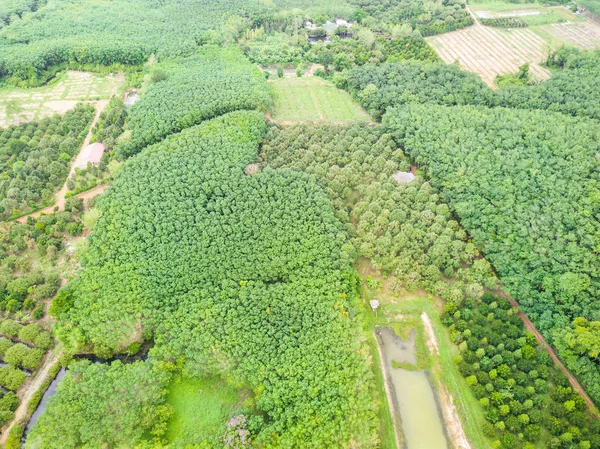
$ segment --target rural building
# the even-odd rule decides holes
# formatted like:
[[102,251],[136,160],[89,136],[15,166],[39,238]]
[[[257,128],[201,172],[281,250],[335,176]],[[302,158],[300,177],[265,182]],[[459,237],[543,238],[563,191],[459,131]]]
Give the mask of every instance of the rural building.
[[76,167],[83,170],[87,167],[88,162],[93,165],[97,165],[99,164],[105,149],[104,144],[96,142],[85,147],[81,153],[79,157],[77,162]]
[[399,183],[408,183],[412,182],[415,178],[414,174],[410,172],[405,172],[399,171],[393,175],[393,178]]

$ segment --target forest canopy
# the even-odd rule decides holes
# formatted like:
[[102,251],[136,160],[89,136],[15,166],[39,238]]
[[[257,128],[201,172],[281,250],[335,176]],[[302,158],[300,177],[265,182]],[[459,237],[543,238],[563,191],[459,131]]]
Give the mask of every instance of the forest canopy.
[[574,317],[583,317],[593,320],[599,320],[597,299],[600,275],[597,260],[600,235],[597,217],[600,197],[597,158],[600,148],[600,133],[597,122],[544,111],[413,105],[391,110],[384,116],[384,125],[416,163],[425,168],[435,187],[456,212],[477,245],[495,267],[507,289],[546,337],[551,337],[551,330],[569,326]]
[[132,130],[132,139],[116,151],[120,157],[130,156],[146,146],[157,142],[168,135],[225,113],[237,110],[265,109],[270,102],[270,93],[265,79],[261,72],[248,61],[236,47],[229,47],[222,49],[209,46],[196,55],[155,67],[153,73],[157,74],[155,83],[151,84],[140,100],[131,108],[127,127]]
[[322,188],[305,175],[287,170],[276,171],[269,169],[247,176],[243,169],[255,160],[265,129],[263,113],[245,111],[232,113],[183,131],[131,158],[97,205],[102,215],[89,239],[82,275],[68,287],[75,301],[61,316],[60,336],[69,346],[92,345],[95,352],[105,353],[120,349],[144,336],[155,338],[151,358],[176,361],[183,355],[187,372],[192,375],[225,374],[234,384],[254,388],[256,412],[248,416],[248,428],[256,439],[269,447],[345,447],[350,439],[367,448],[377,436],[376,406],[370,393],[370,370],[363,354],[363,342],[355,315],[355,288],[346,233]]
[[56,394],[52,396],[45,411],[27,436],[26,448],[38,448],[57,449],[83,447],[134,447],[143,441],[150,442],[156,438],[160,439],[165,430],[164,423],[171,413],[166,402],[166,386],[169,378],[167,374],[153,368],[150,362],[137,362],[126,365],[117,360],[111,364],[94,363],[85,360],[71,363],[65,377],[59,384]]

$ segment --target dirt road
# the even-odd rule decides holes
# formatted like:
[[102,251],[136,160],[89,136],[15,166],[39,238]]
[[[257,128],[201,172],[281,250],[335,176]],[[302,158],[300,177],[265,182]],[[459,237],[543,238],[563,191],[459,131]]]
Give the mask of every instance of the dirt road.
[[[97,123],[102,112],[108,104],[110,100],[100,100],[95,102],[96,113],[92,122],[89,128],[89,131],[85,138],[78,154],[73,162],[68,176],[63,186],[55,195],[55,204],[53,205],[20,218],[16,220],[21,223],[26,223],[28,217],[38,218],[42,214],[52,214],[56,206],[61,210],[65,207],[66,200],[65,196],[68,191],[67,182],[69,177],[74,174],[85,147],[88,146],[92,138],[93,130]],[[97,193],[101,193],[107,187],[104,185],[78,195],[78,197],[84,199],[88,198],[90,194],[102,188],[102,191]]]
[[58,362],[61,355],[61,351],[56,349],[49,354],[45,360],[43,365],[36,374],[27,380],[23,386],[19,389],[18,394],[21,403],[15,412],[15,417],[0,437],[0,445],[4,445],[12,427],[17,423],[24,419],[27,415],[27,407],[33,396],[39,389],[47,377],[51,368]]
[[509,301],[513,307],[517,307],[519,309],[518,313],[526,327],[536,338],[540,346],[542,346],[550,355],[554,362],[561,370],[569,380],[572,388],[580,394],[590,409],[594,409],[595,405],[591,399],[587,394],[578,381],[563,364],[556,354],[553,348],[546,342],[544,338],[524,313],[520,309],[519,304],[511,297],[502,290],[501,295]]

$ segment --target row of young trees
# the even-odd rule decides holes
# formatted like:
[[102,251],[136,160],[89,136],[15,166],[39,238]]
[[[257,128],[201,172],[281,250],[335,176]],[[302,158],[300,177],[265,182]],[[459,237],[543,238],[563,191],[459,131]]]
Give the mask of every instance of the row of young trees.
[[44,315],[44,310],[40,303],[44,299],[52,298],[60,288],[61,280],[60,274],[53,268],[58,259],[59,252],[64,249],[65,237],[80,235],[83,230],[81,215],[83,207],[82,200],[73,196],[66,201],[66,210],[55,214],[43,215],[36,219],[30,218],[23,224],[15,222],[0,226],[0,310],[11,313],[31,311],[34,318],[39,319]]
[[57,115],[40,121],[9,127],[0,132],[0,220],[25,212],[40,205],[45,200],[49,200],[55,191],[63,185],[69,173],[70,164],[80,147],[94,113],[94,107],[90,105],[78,105],[74,110],[62,116]]
[[581,51],[570,48],[563,48],[548,58],[547,65],[557,70],[549,80],[535,85],[508,83],[495,92],[485,85],[477,75],[462,71],[458,66],[441,64],[427,64],[416,62],[376,65],[368,64],[362,67],[357,67],[345,73],[340,83],[352,93],[371,114],[379,119],[388,108],[414,103],[423,104],[497,106],[521,109],[539,109],[560,112],[575,116],[589,117],[600,119],[600,74],[597,69],[600,59],[600,51]]
[[214,47],[207,47],[194,56],[157,66],[153,72],[154,82],[131,109],[127,126],[132,132],[131,140],[117,148],[117,157],[124,158],[136,153],[146,146],[157,142],[168,135],[197,124],[205,120],[236,110],[265,109],[270,102],[270,96],[266,81],[261,72],[246,59],[237,47],[218,48]]
[[[414,105],[390,110],[384,117],[385,126],[416,163],[426,169],[433,185],[459,216],[463,225],[496,269],[507,289],[518,301],[538,328],[552,341],[553,333],[569,327],[573,318],[580,317],[598,320],[597,294],[600,283],[597,249],[600,242],[597,222],[599,190],[597,170],[600,134],[596,120],[580,119],[546,111],[526,111],[497,108],[451,107]],[[587,375],[582,380],[593,398],[599,402],[600,395],[596,385]]]
[[[428,184],[417,180],[401,185],[391,176],[399,169],[407,170],[407,161],[386,132],[379,127],[303,126],[282,128],[272,127],[267,134],[261,155],[263,162],[277,169],[287,168],[313,174],[332,200],[338,217],[346,222],[357,256],[367,257],[375,267],[390,277],[390,287],[397,292],[419,288],[442,296],[446,303],[442,320],[449,328],[452,341],[460,346],[461,354],[456,360],[458,368],[482,405],[487,422],[483,430],[497,448],[532,448],[540,444],[550,448],[600,448],[600,424],[588,413],[583,399],[569,387],[568,381],[536,341],[534,336],[527,333],[521,320],[508,301],[484,292],[499,286],[490,265],[478,252],[456,221],[452,220],[449,208]],[[598,324],[580,319],[563,337],[577,354],[593,351],[595,339],[591,337]],[[405,118],[406,127],[420,127],[420,120],[415,114]],[[450,145],[425,142],[426,147],[447,153]],[[449,170],[453,176],[464,180],[460,185],[470,185],[459,170]],[[440,122],[440,116],[424,114],[425,119]],[[458,111],[445,109],[446,116],[455,116]],[[394,131],[391,117],[384,122]],[[482,160],[481,153],[473,157]],[[507,133],[500,133],[507,140]]]
[[220,374],[235,385],[253,388],[252,406],[247,414],[247,426],[256,444],[269,447],[347,447],[350,441],[363,448],[377,441],[377,409],[363,337],[355,316],[355,283],[345,232],[323,190],[308,176],[286,170],[243,171],[255,158],[265,131],[264,114],[240,110],[200,124],[145,150],[125,163],[123,170],[97,203],[102,215],[91,234],[81,276],[68,287],[73,301],[65,301],[56,333],[72,348],[87,345],[98,354],[108,354],[142,338],[154,338],[151,358],[174,361],[184,356],[186,372],[191,375]]

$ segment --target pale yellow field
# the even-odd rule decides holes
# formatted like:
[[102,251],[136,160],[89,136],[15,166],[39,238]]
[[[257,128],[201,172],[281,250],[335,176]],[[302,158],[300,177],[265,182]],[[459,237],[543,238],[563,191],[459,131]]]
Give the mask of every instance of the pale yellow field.
[[546,59],[551,47],[539,36],[527,28],[505,30],[484,26],[478,23],[473,26],[460,30],[428,38],[429,43],[434,47],[442,59],[448,63],[458,62],[463,69],[479,74],[488,85],[494,86],[494,81],[497,76],[517,72],[520,66],[526,63],[530,63],[530,73],[539,80],[549,79],[550,73],[539,64]]
[[78,102],[106,99],[117,93],[124,80],[123,74],[103,76],[87,72],[67,71],[57,80],[44,87],[27,89],[7,88],[0,89],[0,128],[15,124],[37,120],[58,113],[62,114],[75,107]]

